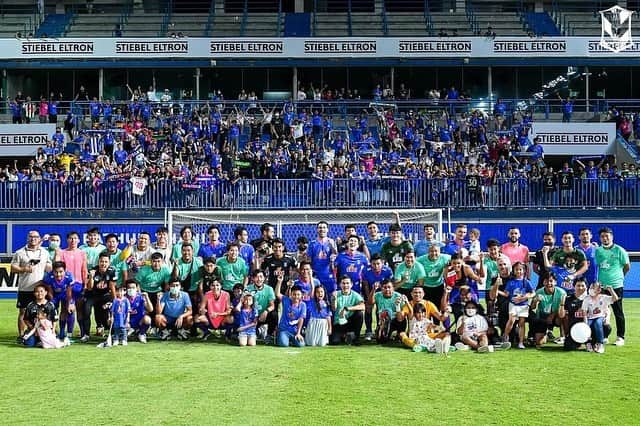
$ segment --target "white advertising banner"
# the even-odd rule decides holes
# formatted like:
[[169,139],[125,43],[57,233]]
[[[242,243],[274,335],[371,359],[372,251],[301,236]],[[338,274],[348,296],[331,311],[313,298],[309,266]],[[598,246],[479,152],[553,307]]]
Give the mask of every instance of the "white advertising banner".
[[271,39],[231,38],[160,38],[138,39],[115,38],[77,39],[0,39],[0,59],[58,59],[115,59],[119,58],[150,59],[164,58],[203,59],[216,59],[305,58],[439,58],[485,58],[524,57],[620,57],[640,57],[640,42],[633,42],[625,50],[614,52],[602,46],[599,39],[592,37],[556,37],[552,38],[500,37],[493,39],[482,37],[405,37],[401,38],[275,38]]
[[0,157],[21,156],[28,156],[35,155],[39,147],[44,147],[56,130],[56,124],[4,124],[0,126]]
[[615,123],[565,123],[533,122],[529,138],[539,137],[544,150],[545,154],[562,155],[600,155],[604,152],[613,149],[616,136],[616,128]]

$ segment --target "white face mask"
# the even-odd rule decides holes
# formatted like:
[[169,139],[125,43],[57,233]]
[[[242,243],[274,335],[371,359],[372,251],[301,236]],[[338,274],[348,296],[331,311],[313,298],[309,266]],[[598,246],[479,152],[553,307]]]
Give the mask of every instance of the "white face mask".
[[170,294],[174,295],[178,295],[180,292],[180,287],[170,287]]
[[127,289],[127,295],[130,297],[135,297],[137,292],[137,290],[135,289]]
[[465,309],[465,314],[470,317],[475,316],[477,312],[477,310],[475,309]]
[[58,248],[59,248],[59,242],[55,241],[50,241],[49,244],[49,248],[54,250]]

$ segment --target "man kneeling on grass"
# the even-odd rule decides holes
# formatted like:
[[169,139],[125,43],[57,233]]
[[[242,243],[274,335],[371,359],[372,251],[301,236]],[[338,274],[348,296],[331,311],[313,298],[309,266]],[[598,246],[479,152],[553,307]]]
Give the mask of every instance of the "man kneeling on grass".
[[[369,295],[369,304],[376,307],[377,315],[377,321],[376,340],[380,343],[384,343],[388,342],[394,330],[398,336],[406,330],[407,323],[402,313],[402,309],[408,302],[405,296],[394,290],[393,283],[389,280],[383,280],[382,284],[375,283],[373,290]],[[381,291],[376,290],[381,289]]]
[[556,277],[552,272],[543,280],[544,286],[536,291],[536,296],[532,301],[530,308],[535,311],[535,315],[531,319],[530,327],[532,328],[535,334],[535,340],[536,348],[539,348],[547,342],[547,332],[555,326],[561,327],[563,319],[565,315],[565,307],[566,293],[562,288],[556,287]]
[[188,331],[192,325],[192,304],[188,293],[181,290],[181,285],[180,281],[175,280],[169,283],[169,291],[164,293],[158,303],[156,318],[155,316],[156,325],[160,331],[160,336],[162,340],[168,340],[174,332],[180,340],[186,340],[190,337]]

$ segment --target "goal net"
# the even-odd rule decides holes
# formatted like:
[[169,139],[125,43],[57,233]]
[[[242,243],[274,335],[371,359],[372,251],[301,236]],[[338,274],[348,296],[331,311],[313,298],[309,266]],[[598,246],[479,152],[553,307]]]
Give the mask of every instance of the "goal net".
[[181,228],[188,225],[192,227],[195,239],[204,244],[207,240],[206,229],[214,223],[220,228],[221,241],[228,242],[234,240],[234,230],[240,225],[247,229],[250,240],[260,236],[260,227],[264,222],[274,225],[276,235],[284,240],[288,250],[294,250],[298,236],[306,236],[310,241],[316,237],[316,224],[321,220],[329,223],[329,236],[335,238],[344,234],[344,225],[354,224],[358,234],[367,238],[366,225],[369,221],[377,222],[381,233],[386,236],[389,227],[395,220],[394,210],[398,212],[405,239],[416,241],[423,238],[423,229],[425,224],[434,224],[439,235],[444,232],[442,225],[442,211],[438,209],[409,209],[401,210],[380,209],[376,210],[323,210],[303,211],[289,210],[267,211],[199,211],[183,210],[167,212],[167,226],[173,238],[174,243],[179,240]]

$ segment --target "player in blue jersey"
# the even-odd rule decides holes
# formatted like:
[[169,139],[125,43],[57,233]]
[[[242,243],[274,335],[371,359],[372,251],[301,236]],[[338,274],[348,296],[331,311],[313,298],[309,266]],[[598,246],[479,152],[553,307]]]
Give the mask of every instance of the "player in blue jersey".
[[582,275],[588,285],[596,281],[598,272],[597,264],[595,260],[595,252],[598,247],[598,243],[592,242],[592,234],[589,228],[581,228],[579,231],[579,237],[580,243],[575,248],[583,252],[588,263],[588,270]]
[[390,237],[384,237],[380,234],[378,225],[375,221],[371,221],[367,223],[367,231],[369,238],[365,242],[366,245],[369,251],[369,254],[372,258],[375,254],[379,254],[381,250],[383,244],[389,241]]
[[380,254],[374,254],[371,259],[371,264],[363,271],[361,283],[365,302],[365,315],[364,319],[365,325],[365,341],[371,341],[373,337],[372,324],[372,304],[368,303],[370,294],[376,287],[377,283],[379,288],[382,282],[393,278],[393,271],[385,264]]
[[73,295],[74,280],[72,274],[66,270],[66,263],[59,261],[53,263],[51,272],[45,274],[43,281],[49,287],[48,292],[52,294],[51,301],[55,307],[56,311],[60,313],[59,334],[59,339],[64,339],[66,335],[66,331],[68,326],[68,332],[72,333],[75,321],[75,316],[73,312],[75,307],[70,309],[70,305],[75,305]]
[[330,294],[336,291],[336,281],[332,269],[337,253],[337,248],[334,240],[328,237],[329,226],[327,222],[322,221],[317,224],[317,239],[310,242],[307,252],[311,260],[312,269],[316,277],[325,288],[328,293]]
[[361,294],[361,281],[364,270],[369,266],[369,262],[364,253],[357,250],[360,242],[358,235],[350,235],[347,241],[347,247],[345,251],[337,255],[335,262],[336,271],[338,276],[346,275],[350,277],[352,282],[352,290]]
[[135,279],[130,279],[125,282],[126,288],[126,296],[130,305],[130,334],[138,333],[138,340],[142,343],[146,343],[147,341],[146,333],[151,324],[151,318],[146,312],[153,312],[153,307],[150,298],[146,292],[139,293],[138,284]]
[[227,245],[220,241],[220,231],[218,225],[212,225],[207,228],[207,233],[209,240],[207,244],[201,246],[198,252],[198,256],[203,259],[212,257],[218,259],[224,256],[227,251]]

